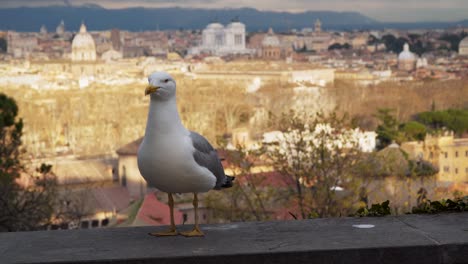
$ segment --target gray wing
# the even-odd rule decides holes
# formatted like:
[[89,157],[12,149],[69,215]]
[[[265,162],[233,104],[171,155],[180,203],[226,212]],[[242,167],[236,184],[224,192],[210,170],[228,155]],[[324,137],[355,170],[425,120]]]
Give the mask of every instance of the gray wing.
[[211,145],[206,138],[195,132],[190,131],[190,136],[193,145],[195,149],[193,156],[198,165],[202,166],[206,168],[213,173],[217,180],[216,182],[215,189],[220,189],[226,182],[227,178],[220,160],[216,151]]

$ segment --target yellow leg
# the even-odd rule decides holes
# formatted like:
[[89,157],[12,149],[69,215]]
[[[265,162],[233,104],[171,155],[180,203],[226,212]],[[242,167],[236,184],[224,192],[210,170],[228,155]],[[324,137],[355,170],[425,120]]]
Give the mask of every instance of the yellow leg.
[[170,230],[163,232],[155,232],[149,233],[150,235],[157,236],[174,236],[178,235],[178,232],[176,230],[176,228],[174,218],[174,211],[173,213],[174,207],[174,202],[173,198],[172,193],[168,193],[168,204],[170,208],[170,215],[171,225]]
[[181,235],[188,237],[200,237],[204,236],[204,234],[199,227],[198,222],[198,200],[197,193],[194,193],[194,198],[193,203],[195,214],[195,225],[193,230],[188,232],[181,232]]

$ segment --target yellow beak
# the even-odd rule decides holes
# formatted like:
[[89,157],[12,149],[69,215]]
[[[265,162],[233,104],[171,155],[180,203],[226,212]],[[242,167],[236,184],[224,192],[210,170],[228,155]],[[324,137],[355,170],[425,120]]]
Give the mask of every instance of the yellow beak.
[[161,87],[157,87],[155,86],[149,85],[145,90],[145,96],[154,92],[158,90]]

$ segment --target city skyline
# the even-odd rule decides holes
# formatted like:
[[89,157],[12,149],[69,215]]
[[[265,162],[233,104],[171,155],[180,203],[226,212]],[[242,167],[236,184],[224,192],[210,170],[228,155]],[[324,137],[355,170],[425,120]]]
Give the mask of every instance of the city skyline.
[[332,11],[350,11],[359,12],[365,15],[383,22],[411,22],[434,21],[457,21],[467,19],[468,9],[468,3],[463,0],[448,0],[444,1],[434,0],[409,0],[405,1],[401,0],[358,0],[354,1],[342,0],[331,0],[327,1],[317,0],[294,0],[290,1],[270,0],[260,0],[255,2],[244,0],[237,1],[231,0],[208,0],[196,1],[190,0],[186,1],[182,0],[171,1],[163,0],[138,0],[134,1],[114,0],[67,0],[63,1],[55,0],[24,0],[14,1],[9,0],[0,2],[0,7],[7,8],[25,6],[31,7],[38,6],[61,5],[79,6],[89,4],[96,4],[109,9],[137,7],[155,8],[162,7],[210,8],[235,8],[244,7],[255,8],[259,10],[264,10],[281,12],[285,11],[290,12],[319,11],[327,10]]

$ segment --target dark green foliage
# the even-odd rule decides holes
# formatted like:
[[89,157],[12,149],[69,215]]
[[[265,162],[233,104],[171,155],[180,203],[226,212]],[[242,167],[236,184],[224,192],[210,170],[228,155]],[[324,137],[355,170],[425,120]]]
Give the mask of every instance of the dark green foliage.
[[367,42],[368,45],[375,45],[380,43],[379,38],[378,40],[375,36],[371,35],[370,35]]
[[431,43],[426,44],[422,41],[418,39],[419,40],[412,42],[414,43],[410,45],[410,50],[420,56],[425,53],[433,50],[433,47]]
[[395,36],[391,35],[386,35],[382,37],[382,41],[385,45],[387,49],[387,51],[395,53],[400,53],[403,49],[403,45],[408,42],[408,40],[404,38],[396,38]]
[[353,215],[356,216],[364,217],[367,216],[383,216],[390,215],[391,211],[389,205],[389,200],[386,200],[386,201],[380,204],[374,204],[369,208],[367,207],[363,207],[357,210],[357,212]]
[[5,38],[0,38],[0,53],[6,53],[7,51],[7,42]]
[[15,119],[18,112],[18,109],[15,101],[3,94],[0,94],[0,171],[0,182],[3,184],[8,184],[14,181],[19,175],[22,170],[19,160],[19,157],[21,153],[20,149],[23,124],[21,119],[17,121]]
[[377,138],[379,142],[378,149],[382,149],[389,145],[393,142],[400,144],[406,141],[423,141],[428,131],[426,127],[423,123],[416,121],[410,121],[406,123],[399,123],[395,116],[391,113],[395,110],[391,109],[378,109],[378,112],[375,116],[380,122],[376,130]]
[[452,109],[440,111],[434,111],[424,112],[417,115],[417,120],[422,123],[429,127],[433,130],[439,130],[445,127],[446,128],[453,131],[457,134],[460,135],[468,131],[468,110]]
[[32,184],[22,185],[17,181],[21,173],[27,173],[20,162],[21,154],[21,140],[23,124],[21,119],[16,121],[18,109],[14,100],[0,93],[0,232],[5,231],[12,231],[35,230],[40,228],[48,223],[53,213],[53,202],[56,195],[55,188],[56,184],[54,176],[52,177],[50,165],[43,165],[37,170],[38,176],[31,178]]
[[346,43],[342,45],[339,43],[335,43],[331,45],[328,48],[328,50],[336,50],[347,49],[347,50],[351,48],[351,46],[347,43]]
[[468,196],[463,197],[455,199],[456,200],[446,199],[448,200],[432,201],[428,200],[413,208],[411,213],[420,214],[424,214],[426,213],[431,214],[445,212],[461,212],[468,211]]
[[432,44],[422,40],[422,36],[415,34],[410,34],[408,39],[402,37],[398,38],[392,35],[387,35],[383,36],[381,40],[379,41],[374,38],[369,39],[368,43],[372,44],[379,43],[384,43],[387,49],[387,51],[395,53],[400,53],[403,49],[403,45],[407,42],[410,46],[410,50],[420,56],[423,54],[435,50]]
[[417,161],[409,160],[409,169],[411,173],[412,171],[412,175],[417,176],[430,176],[435,175],[438,171],[439,170],[435,167],[429,162],[422,160],[421,161]]
[[376,130],[377,135],[377,139],[379,142],[378,149],[382,149],[389,145],[398,138],[398,123],[395,117],[392,115],[393,109],[378,109],[378,113],[374,116],[381,121]]
[[406,140],[414,140],[423,141],[425,138],[427,131],[427,129],[425,125],[420,123],[416,121],[409,121],[411,122],[404,123],[399,126],[399,129],[402,134]]
[[459,44],[467,35],[468,37],[468,33],[464,32],[459,33],[461,34],[446,34],[441,37],[440,40],[442,40],[446,41],[450,43],[450,50],[457,52],[458,52]]
[[[414,207],[413,208],[411,213],[416,214],[431,214],[447,212],[463,212],[468,211],[468,196],[463,197],[452,200],[451,199],[436,201],[427,200],[426,197],[427,192],[422,188],[418,193],[418,206]],[[363,207],[356,211],[356,212],[353,216],[367,217],[368,216],[381,216],[390,215],[391,211],[389,206],[389,202],[388,200],[380,204],[373,204],[370,208],[366,207]]]

